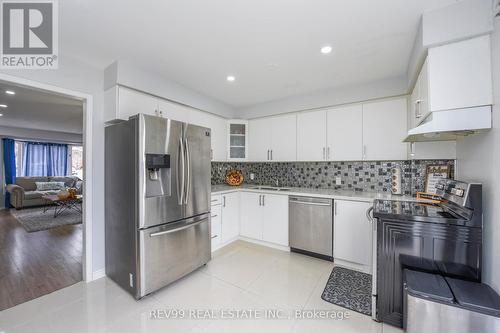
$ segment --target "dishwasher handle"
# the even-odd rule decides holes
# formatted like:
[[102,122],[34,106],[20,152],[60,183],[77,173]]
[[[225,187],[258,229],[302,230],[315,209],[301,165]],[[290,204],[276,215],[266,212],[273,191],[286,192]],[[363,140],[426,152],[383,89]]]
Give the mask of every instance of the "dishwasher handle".
[[305,201],[295,198],[290,198],[289,203],[296,204],[308,205],[313,206],[332,206],[331,202],[329,203],[319,202],[309,201]]

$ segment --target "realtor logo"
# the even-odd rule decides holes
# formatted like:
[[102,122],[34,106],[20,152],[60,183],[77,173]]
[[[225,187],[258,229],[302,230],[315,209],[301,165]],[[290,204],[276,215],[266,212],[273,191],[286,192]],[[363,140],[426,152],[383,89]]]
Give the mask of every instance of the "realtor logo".
[[33,0],[29,1],[17,0],[0,0],[1,34],[0,52],[1,56],[1,62],[0,67],[3,69],[56,69],[58,65],[58,31],[57,0]]

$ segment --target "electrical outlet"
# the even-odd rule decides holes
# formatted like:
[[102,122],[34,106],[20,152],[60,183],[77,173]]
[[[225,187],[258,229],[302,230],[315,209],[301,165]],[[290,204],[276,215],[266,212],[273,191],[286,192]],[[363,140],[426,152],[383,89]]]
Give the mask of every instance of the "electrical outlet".
[[255,178],[255,174],[254,173],[250,173],[250,180],[254,180]]
[[131,272],[129,275],[129,284],[132,289],[134,285],[133,277],[133,275]]
[[339,176],[335,177],[335,184],[337,185],[341,185],[342,183],[341,178],[342,177]]

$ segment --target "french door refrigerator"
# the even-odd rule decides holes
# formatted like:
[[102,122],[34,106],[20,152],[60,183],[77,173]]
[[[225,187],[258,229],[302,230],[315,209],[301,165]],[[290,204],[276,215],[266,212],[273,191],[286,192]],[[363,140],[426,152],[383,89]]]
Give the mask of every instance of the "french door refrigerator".
[[208,262],[211,258],[210,225],[210,158],[211,136],[210,129],[164,118],[139,114],[127,120],[107,126],[105,130],[105,225],[106,275],[138,299],[176,280]]

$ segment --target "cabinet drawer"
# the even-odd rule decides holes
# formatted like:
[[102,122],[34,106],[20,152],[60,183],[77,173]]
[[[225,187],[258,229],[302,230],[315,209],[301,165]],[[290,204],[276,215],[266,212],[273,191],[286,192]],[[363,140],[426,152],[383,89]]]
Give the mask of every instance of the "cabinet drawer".
[[219,194],[215,195],[212,195],[211,198],[211,206],[220,205],[221,205],[222,201],[222,196]]
[[219,245],[221,241],[221,215],[222,207],[219,205],[215,206],[213,206],[211,212],[211,237],[212,249],[213,249]]
[[220,237],[221,229],[221,207],[220,205],[218,206],[212,207],[211,214],[211,237],[216,236]]

